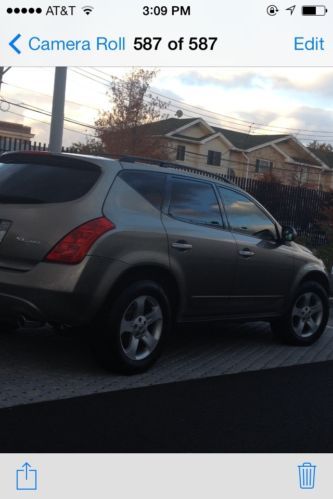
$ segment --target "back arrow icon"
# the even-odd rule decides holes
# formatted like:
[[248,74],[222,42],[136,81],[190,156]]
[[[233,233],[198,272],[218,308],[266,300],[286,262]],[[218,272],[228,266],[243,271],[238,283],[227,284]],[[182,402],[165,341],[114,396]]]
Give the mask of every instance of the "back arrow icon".
[[17,54],[21,54],[21,50],[18,49],[15,44],[22,35],[21,34],[17,34],[9,43],[9,45]]

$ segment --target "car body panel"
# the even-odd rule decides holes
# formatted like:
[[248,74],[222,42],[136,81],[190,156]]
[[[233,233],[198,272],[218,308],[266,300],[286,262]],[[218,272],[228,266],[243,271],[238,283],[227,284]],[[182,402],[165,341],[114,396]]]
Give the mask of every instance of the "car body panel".
[[[281,244],[278,242],[261,240],[255,237],[249,235],[234,233],[238,251],[238,261],[237,272],[232,292],[232,300],[230,306],[234,313],[238,312],[242,314],[247,313],[275,313],[281,310],[288,294],[293,278],[294,280],[295,258],[293,249],[286,244]],[[247,249],[254,254],[249,257],[244,257],[239,254],[243,249]]]

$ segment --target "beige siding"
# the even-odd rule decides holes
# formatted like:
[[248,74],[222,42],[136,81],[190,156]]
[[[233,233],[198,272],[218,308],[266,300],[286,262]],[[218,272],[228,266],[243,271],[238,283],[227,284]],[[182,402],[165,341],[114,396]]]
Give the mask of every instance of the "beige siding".
[[[296,157],[307,161],[311,160],[311,156],[294,142],[290,141],[277,144],[279,148],[283,149],[283,153],[279,151],[271,145],[259,148],[251,152],[244,152],[231,150],[226,142],[220,138],[216,138],[203,144],[185,141],[168,139],[168,147],[169,159],[176,162],[189,165],[219,174],[228,174],[232,171],[237,176],[257,179],[276,180],[286,185],[297,185],[315,189],[333,190],[333,171],[325,172],[321,172],[321,168],[310,165],[303,165],[288,161],[284,155]],[[272,161],[273,165],[271,173],[260,173],[256,172],[256,161],[259,159]],[[221,152],[222,155],[221,166],[213,166],[207,164],[208,152],[210,150]],[[186,136],[199,138],[208,133],[202,125],[197,125],[186,130]],[[177,149],[178,144],[185,146],[185,161],[176,161]]]
[[208,128],[202,125],[202,124],[198,124],[186,129],[179,132],[180,134],[190,138],[201,138],[206,136],[210,134],[211,133]]
[[278,143],[277,146],[279,148],[287,155],[291,158],[296,158],[305,160],[307,162],[312,161],[313,165],[320,166],[320,162],[315,160],[308,152],[298,145],[295,141],[291,140],[286,141]]

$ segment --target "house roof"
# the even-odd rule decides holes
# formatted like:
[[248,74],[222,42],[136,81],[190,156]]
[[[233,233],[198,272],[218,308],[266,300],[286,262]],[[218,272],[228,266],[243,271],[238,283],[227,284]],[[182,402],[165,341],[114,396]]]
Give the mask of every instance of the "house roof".
[[31,127],[16,123],[12,122],[2,121],[0,121],[0,130],[1,132],[6,131],[10,131],[24,133],[31,134]]
[[195,121],[196,118],[181,119],[175,118],[170,118],[150,123],[143,125],[143,127],[150,133],[157,135],[164,135],[176,130],[181,127]]
[[213,127],[215,131],[222,133],[236,148],[243,149],[247,150],[248,149],[262,145],[266,143],[285,138],[289,137],[289,135],[280,135],[282,134],[274,135],[258,135],[229,130],[223,128]]
[[330,168],[333,169],[333,151],[324,151],[316,149],[310,148],[308,149],[314,154],[323,162]]
[[[245,150],[262,145],[269,142],[289,137],[286,135],[257,135],[245,133],[217,127],[211,127],[214,131],[222,134],[236,148]],[[194,117],[184,119],[174,118],[170,118],[145,125],[144,126],[148,132],[157,135],[165,135],[177,130],[199,119]],[[197,141],[203,140],[209,137],[209,135],[199,138],[192,138],[179,134],[174,134],[175,137]]]
[[[281,141],[292,137],[286,134],[263,135],[246,133],[227,129],[219,127],[211,126],[202,119],[193,117],[184,119],[174,118],[170,118],[147,124],[143,126],[148,133],[154,135],[169,135],[175,138],[197,142],[201,142],[215,136],[219,132],[234,148],[246,151],[277,141]],[[308,151],[319,159],[318,163],[333,169],[333,152],[316,150],[309,148]],[[190,137],[183,134],[183,130],[192,123],[196,124],[201,123],[207,127],[208,134],[201,137]],[[310,159],[304,159],[293,157],[292,160],[305,164],[313,164]],[[300,144],[301,147],[306,150],[306,148]]]

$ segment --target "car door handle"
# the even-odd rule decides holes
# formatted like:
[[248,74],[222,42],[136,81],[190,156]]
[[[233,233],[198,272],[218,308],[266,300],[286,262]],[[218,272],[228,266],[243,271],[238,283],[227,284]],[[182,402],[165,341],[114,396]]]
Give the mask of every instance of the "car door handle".
[[185,241],[178,241],[171,244],[172,247],[181,251],[192,249],[192,244],[190,244]]
[[250,257],[255,255],[255,253],[254,252],[249,250],[248,248],[244,248],[244,249],[239,251],[239,255],[243,256],[244,257]]

